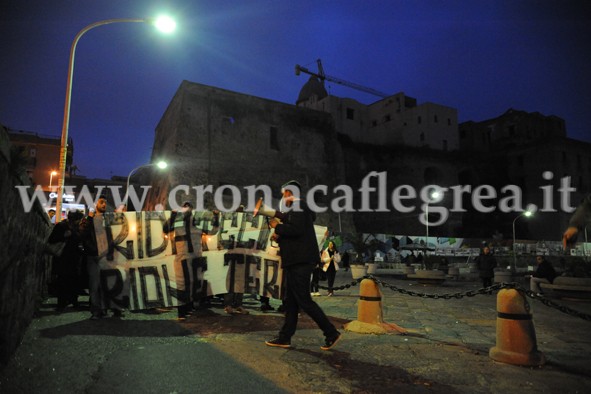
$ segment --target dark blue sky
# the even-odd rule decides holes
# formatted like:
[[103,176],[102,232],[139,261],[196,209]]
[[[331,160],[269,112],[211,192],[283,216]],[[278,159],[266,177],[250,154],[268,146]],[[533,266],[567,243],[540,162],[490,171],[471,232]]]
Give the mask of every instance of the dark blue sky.
[[[76,33],[90,23],[110,18],[142,18],[166,12],[178,20],[177,33],[165,37],[145,23],[125,23],[101,26],[86,33],[78,43],[72,97],[70,132],[75,144],[75,162],[81,174],[93,177],[126,176],[132,168],[149,162],[155,128],[182,79],[288,103],[294,103],[307,75],[294,76],[295,63],[316,70],[315,59],[321,58],[327,74],[387,92],[404,92],[422,103],[427,101],[458,108],[460,121],[490,119],[512,108],[565,118],[569,137],[591,142],[590,114],[591,108],[591,1],[453,1],[346,0],[342,1],[218,0],[155,1],[41,0],[8,0],[0,5],[0,76],[0,123],[14,129],[61,136],[69,50]],[[330,93],[370,104],[378,98],[338,85],[330,85]]]

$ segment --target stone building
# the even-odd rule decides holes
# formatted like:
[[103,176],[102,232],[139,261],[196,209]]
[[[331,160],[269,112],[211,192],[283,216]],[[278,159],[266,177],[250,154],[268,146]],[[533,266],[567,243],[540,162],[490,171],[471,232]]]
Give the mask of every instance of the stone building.
[[[461,150],[478,155],[483,166],[473,174],[478,184],[517,185],[523,193],[523,209],[529,204],[534,204],[538,210],[530,219],[521,219],[516,222],[516,237],[544,240],[558,240],[566,226],[571,215],[566,208],[577,206],[584,196],[591,192],[591,143],[566,138],[566,128],[564,120],[556,116],[545,116],[537,112],[531,113],[510,109],[498,117],[480,122],[464,122],[459,127]],[[518,214],[500,215],[505,229],[503,233],[510,237],[513,229],[509,226]],[[573,188],[566,194],[567,188]],[[568,194],[568,201],[563,201]],[[566,190],[561,193],[561,188]]]
[[[588,143],[567,139],[564,121],[557,117],[511,110],[495,119],[458,125],[456,109],[433,103],[417,104],[417,100],[401,92],[368,105],[349,99],[329,95],[320,81],[312,76],[303,86],[294,106],[187,81],[182,82],[156,129],[152,161],[165,160],[174,166],[166,173],[154,174],[146,208],[154,208],[158,203],[169,206],[168,194],[180,185],[212,185],[212,192],[205,197],[206,208],[212,208],[212,194],[219,188],[228,201],[232,201],[232,186],[239,187],[243,203],[247,201],[243,187],[250,185],[269,185],[278,199],[277,189],[285,180],[298,179],[306,188],[327,184],[328,194],[316,193],[318,205],[327,207],[335,197],[343,197],[333,187],[346,184],[352,192],[354,213],[335,213],[330,210],[320,215],[319,224],[328,225],[332,230],[441,236],[487,237],[502,233],[507,240],[511,238],[513,220],[520,212],[504,212],[496,206],[502,198],[501,192],[506,185],[517,185],[523,189],[523,208],[530,203],[546,208],[531,221],[519,220],[516,230],[521,238],[557,240],[570,215],[561,211],[560,205],[544,202],[540,187],[552,185],[552,197],[559,201],[561,178],[569,174],[578,190],[572,193],[572,206],[590,189],[591,150]],[[497,196],[485,201],[495,209],[485,213],[474,209],[473,191],[481,185],[489,185],[497,191]],[[419,194],[427,184],[449,188],[441,202],[429,202]],[[197,199],[193,189],[177,189],[176,204],[185,199]],[[447,218],[442,224],[427,227],[423,221],[428,209],[431,224],[444,214]],[[359,190],[363,185],[375,189],[365,195]],[[461,186],[470,187],[462,192]]]
[[401,145],[409,147],[423,147],[440,150],[451,151],[459,149],[457,111],[456,109],[433,103],[425,103],[417,105],[417,99],[407,96],[401,92],[367,105],[352,99],[328,95],[323,85],[316,77],[312,76],[303,87],[295,105],[330,113],[334,120],[336,129],[341,133],[350,137],[353,142],[362,142],[377,145]]
[[[171,165],[171,170],[156,175],[151,182],[153,187],[146,203],[148,210],[160,203],[170,208],[169,192],[178,185],[211,186],[213,191],[220,189],[228,202],[227,208],[231,208],[233,200],[229,186],[236,186],[241,193],[242,205],[248,206],[247,196],[243,187],[251,185],[268,185],[274,194],[275,204],[280,197],[279,190],[281,185],[290,179],[297,179],[306,187],[325,183],[330,189],[344,181],[341,152],[333,122],[330,114],[194,83],[183,81],[156,129],[152,160],[164,160]],[[176,204],[188,199],[195,202],[196,194],[190,189],[178,193]],[[334,227],[338,226],[338,218],[322,214],[319,223]],[[208,194],[204,202],[205,209],[214,209],[212,195]]]

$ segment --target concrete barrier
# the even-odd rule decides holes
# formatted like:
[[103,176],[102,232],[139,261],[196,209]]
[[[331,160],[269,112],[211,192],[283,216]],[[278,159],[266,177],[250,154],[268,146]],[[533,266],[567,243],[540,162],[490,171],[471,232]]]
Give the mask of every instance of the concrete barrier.
[[552,284],[543,283],[539,284],[543,292],[558,298],[564,297],[571,298],[576,298],[591,299],[591,278],[565,277],[562,276],[555,278]]
[[535,331],[532,319],[532,316],[526,308],[527,302],[522,294],[514,289],[501,289],[497,296],[496,346],[490,349],[489,355],[493,360],[514,365],[531,366],[537,366],[545,364],[545,358],[544,354],[538,351]]
[[415,274],[407,275],[407,278],[415,280],[420,284],[433,285],[441,284],[445,281],[446,277],[445,273],[443,271],[435,270],[416,270]]

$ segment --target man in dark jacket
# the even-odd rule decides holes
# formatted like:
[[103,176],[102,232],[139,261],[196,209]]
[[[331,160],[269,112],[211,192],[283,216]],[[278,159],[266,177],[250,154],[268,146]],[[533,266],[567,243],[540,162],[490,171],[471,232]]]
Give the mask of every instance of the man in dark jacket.
[[540,255],[536,255],[536,261],[537,267],[530,279],[530,290],[540,295],[541,294],[541,290],[538,283],[552,283],[557,275],[551,263],[544,259],[544,257]]
[[304,201],[297,198],[302,189],[297,181],[291,181],[282,186],[283,201],[290,211],[280,214],[281,221],[274,218],[269,223],[270,227],[274,229],[276,238],[280,248],[285,287],[285,317],[284,324],[279,333],[278,337],[265,342],[269,346],[287,348],[291,347],[291,338],[295,333],[297,325],[299,308],[308,314],[316,323],[325,335],[325,344],[321,346],[321,350],[329,350],[337,343],[341,336],[322,310],[312,299],[310,293],[310,280],[313,269],[318,262],[319,250],[313,223],[315,219],[315,215],[308,207]]
[[480,278],[482,279],[483,287],[487,287],[492,286],[493,279],[494,275],[494,270],[497,266],[497,262],[495,256],[490,252],[490,248],[488,246],[484,246],[481,254],[477,258],[477,264]]

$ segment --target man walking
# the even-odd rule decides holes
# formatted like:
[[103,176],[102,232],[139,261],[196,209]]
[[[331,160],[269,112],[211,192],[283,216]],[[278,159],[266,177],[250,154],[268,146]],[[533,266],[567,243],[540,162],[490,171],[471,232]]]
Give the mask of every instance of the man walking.
[[282,186],[283,201],[290,210],[281,214],[281,221],[274,218],[268,223],[275,231],[275,236],[279,245],[281,253],[284,281],[286,287],[284,303],[285,309],[285,318],[284,323],[277,337],[265,343],[269,346],[287,348],[291,347],[291,338],[295,333],[298,320],[299,308],[309,315],[323,332],[325,337],[325,344],[321,346],[321,350],[328,350],[335,346],[341,336],[322,310],[312,299],[310,293],[310,278],[313,270],[318,261],[319,252],[313,224],[316,215],[308,208],[305,202],[297,197],[301,191],[301,185],[295,181],[290,181]]

